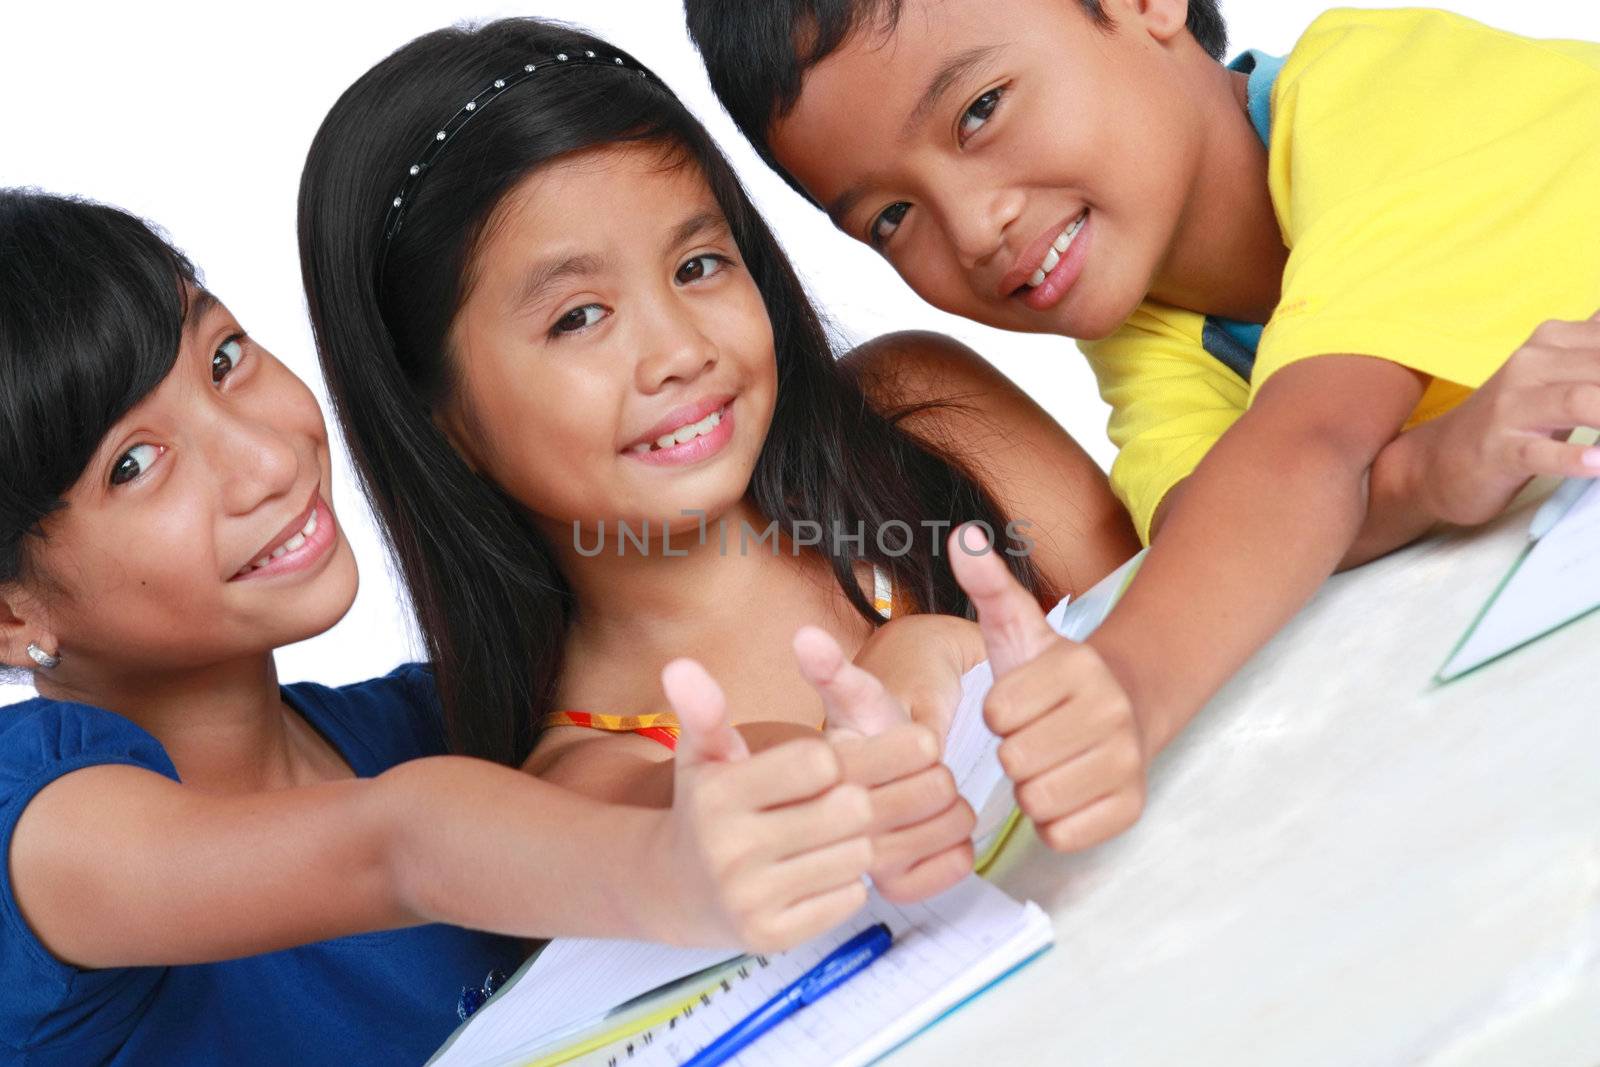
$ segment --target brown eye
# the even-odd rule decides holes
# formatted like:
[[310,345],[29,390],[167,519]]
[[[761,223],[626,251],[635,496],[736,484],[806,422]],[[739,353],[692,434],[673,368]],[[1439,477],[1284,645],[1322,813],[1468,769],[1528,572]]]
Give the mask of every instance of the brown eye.
[[903,202],[896,202],[883,210],[873,221],[870,227],[869,242],[876,247],[881,246],[893,235],[909,210],[910,204]]
[[973,102],[963,114],[959,127],[958,137],[962,144],[987,122],[998,106],[1002,95],[1002,90],[997,88],[984,93]]
[[160,451],[156,446],[145,444],[134,447],[118,458],[110,477],[111,485],[121,485],[130,482],[144,473],[159,455]]
[[678,268],[674,279],[680,284],[688,284],[720,273],[730,262],[724,257],[711,254],[706,254],[691,258]]
[[214,384],[219,384],[236,369],[243,357],[242,339],[236,336],[228,338],[214,353],[211,366],[211,374]]
[[563,315],[552,328],[552,333],[573,333],[578,332],[600,321],[605,309],[599,304],[590,304],[575,308]]

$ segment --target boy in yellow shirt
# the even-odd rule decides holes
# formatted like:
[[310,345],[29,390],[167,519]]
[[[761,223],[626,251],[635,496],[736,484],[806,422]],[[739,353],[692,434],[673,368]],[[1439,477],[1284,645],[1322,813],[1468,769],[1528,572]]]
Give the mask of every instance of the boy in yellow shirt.
[[953,552],[951,562],[975,599],[999,679],[985,709],[1024,809],[1056,848],[1081,848],[1115,834],[1139,817],[1147,762],[1335,570],[1392,550],[1440,523],[1476,524],[1494,517],[1531,475],[1600,475],[1600,451],[1565,443],[1564,430],[1600,423],[1600,44],[1520,38],[1441,11],[1331,11],[1316,20],[1284,61],[1250,52],[1224,68],[1225,29],[1212,0],[687,0],[688,23],[720,99],[766,160],[848,234],[877,248],[921,296],[940,308],[999,328],[1079,337],[1112,410],[1113,484],[1152,551],[1122,602],[1085,646],[1057,639],[1001,568]]

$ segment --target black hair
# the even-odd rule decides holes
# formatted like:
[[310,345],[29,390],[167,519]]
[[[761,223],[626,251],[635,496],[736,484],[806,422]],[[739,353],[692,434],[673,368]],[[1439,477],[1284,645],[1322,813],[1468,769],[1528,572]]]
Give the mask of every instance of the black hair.
[[[1000,508],[972,478],[871,410],[851,376],[836,362],[823,326],[788,261],[704,128],[665,86],[624,67],[585,65],[554,69],[506,92],[461,128],[419,187],[386,254],[381,240],[385,215],[414,157],[445,118],[499,77],[561,50],[626,54],[571,27],[532,18],[431,32],[401,48],[356,81],[331,109],[313,143],[301,182],[298,226],[303,275],[318,349],[338,419],[411,594],[436,672],[455,750],[513,764],[525,758],[553,701],[574,600],[552,549],[517,502],[469,468],[431,418],[456,388],[447,333],[462,301],[477,243],[503,196],[536,169],[583,150],[621,143],[658,147],[666,160],[700,169],[718,203],[770,316],[779,368],[772,426],[753,475],[750,497],[763,516],[790,531],[802,520],[879,530],[889,520],[985,520],[998,532],[1006,523]],[[970,608],[946,564],[925,550],[888,558],[868,536],[852,559],[830,538],[824,547],[841,588],[863,618],[881,621],[853,578],[853,558],[878,561],[922,610],[963,614]],[[1026,584],[1041,589],[1036,569],[1021,557],[1008,560]]]
[[31,189],[0,188],[0,586],[44,577],[30,567],[31,540],[44,538],[43,520],[65,506],[64,495],[78,480],[108,430],[167,376],[177,357],[191,290],[201,286],[193,265],[146,222],[116,208]]
[[[764,161],[808,200],[811,196],[776,160],[767,137],[774,123],[788,115],[800,98],[804,74],[846,44],[858,31],[892,32],[901,16],[902,0],[684,0],[688,33],[702,56],[714,93]],[[1220,61],[1227,48],[1227,33],[1218,0],[1188,0],[1187,28],[1208,54]],[[1099,0],[1077,0],[1093,23],[1102,27],[1111,24]]]

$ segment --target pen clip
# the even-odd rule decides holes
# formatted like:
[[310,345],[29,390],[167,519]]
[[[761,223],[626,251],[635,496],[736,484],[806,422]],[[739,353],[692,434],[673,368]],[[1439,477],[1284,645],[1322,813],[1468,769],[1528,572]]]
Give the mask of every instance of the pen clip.
[[849,940],[827,958],[799,982],[799,1004],[809,1005],[863,969],[888,950],[892,942],[892,933],[886,924],[877,923]]

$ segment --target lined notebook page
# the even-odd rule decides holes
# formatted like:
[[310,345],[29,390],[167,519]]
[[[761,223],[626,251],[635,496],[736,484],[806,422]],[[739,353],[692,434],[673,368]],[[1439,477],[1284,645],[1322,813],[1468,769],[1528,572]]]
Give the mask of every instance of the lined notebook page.
[[648,992],[738,956],[736,951],[673,948],[645,942],[573,938],[553,940],[528,968],[472,1017],[471,1023],[430,1063],[436,1067],[464,1067],[502,1058],[520,1049],[537,1047],[559,1039],[561,1035],[595,1023],[604,1012]]
[[673,1067],[698,1051],[815,965],[846,940],[877,921],[888,923],[896,939],[890,951],[837,989],[769,1031],[731,1062],[746,1067],[815,1067],[818,1063],[836,1067],[869,1062],[1048,946],[1054,936],[1050,922],[1037,905],[1020,903],[973,875],[944,894],[919,904],[894,905],[873,894],[867,909],[846,924],[796,950],[769,958],[771,962],[691,1014],[674,1019],[670,1028],[655,1027],[655,1039],[618,1060],[630,1067]]

